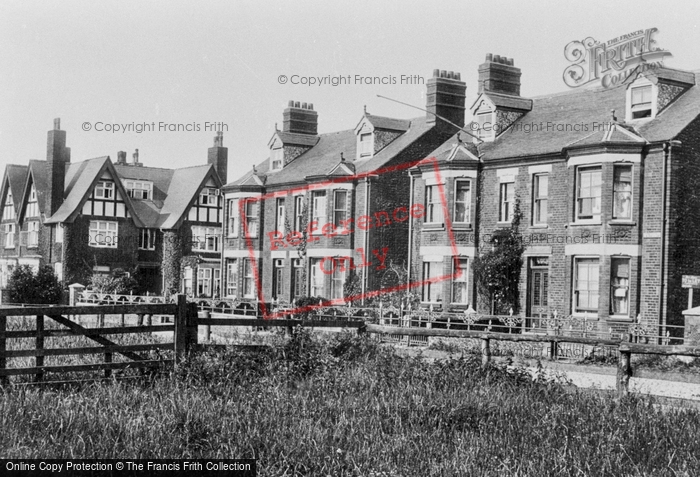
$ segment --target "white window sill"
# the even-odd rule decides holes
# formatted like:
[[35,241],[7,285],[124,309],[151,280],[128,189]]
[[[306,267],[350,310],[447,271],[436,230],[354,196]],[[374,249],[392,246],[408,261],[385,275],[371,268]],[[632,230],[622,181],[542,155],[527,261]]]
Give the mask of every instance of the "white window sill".
[[629,316],[625,315],[611,315],[608,317],[608,321],[623,322],[632,322],[633,318]]
[[530,228],[535,229],[549,229],[548,224],[534,224],[530,225]]
[[602,221],[601,220],[597,220],[585,221],[581,220],[583,221],[578,221],[572,222],[567,225],[572,226],[593,226],[598,225],[598,226],[602,225]]
[[572,317],[582,319],[598,320],[599,318],[598,314],[596,313],[574,312],[576,313],[572,313]]

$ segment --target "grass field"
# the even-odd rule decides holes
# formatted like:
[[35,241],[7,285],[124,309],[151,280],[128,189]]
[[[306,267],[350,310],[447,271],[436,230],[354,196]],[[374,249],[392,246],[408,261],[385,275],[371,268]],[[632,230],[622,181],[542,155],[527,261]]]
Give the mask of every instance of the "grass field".
[[366,338],[345,334],[317,338],[307,332],[296,332],[291,341],[278,339],[269,352],[252,354],[233,350],[200,353],[172,374],[148,381],[99,383],[64,389],[9,388],[0,393],[0,458],[258,458],[258,475],[355,475],[359,476],[474,475],[591,475],[700,475],[700,412],[659,407],[651,401],[634,398],[618,401],[603,395],[567,390],[559,383],[530,377],[525,371],[494,364],[481,370],[479,355],[435,363],[399,356],[389,347],[383,347]]

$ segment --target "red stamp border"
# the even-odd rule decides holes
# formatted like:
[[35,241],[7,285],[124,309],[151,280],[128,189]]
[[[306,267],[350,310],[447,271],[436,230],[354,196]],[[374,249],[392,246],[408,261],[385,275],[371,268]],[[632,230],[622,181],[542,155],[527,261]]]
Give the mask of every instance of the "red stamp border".
[[[262,203],[267,199],[285,197],[290,193],[306,192],[318,189],[324,189],[330,184],[343,183],[391,172],[406,170],[419,165],[432,164],[434,171],[443,213],[444,222],[452,253],[453,260],[457,260],[458,256],[445,190],[436,157],[432,157],[394,166],[390,166],[364,173],[330,179],[325,181],[269,193],[239,201],[239,217],[245,217],[245,203],[252,201],[258,201]],[[462,273],[459,267],[452,268],[457,272],[427,279],[410,282],[405,284],[371,291],[339,299],[330,300],[319,305],[309,305],[284,311],[268,312],[263,292],[263,288],[253,244],[253,240],[260,237],[250,237],[248,232],[247,221],[242,219],[243,232],[252,265],[253,277],[257,293],[257,297],[264,319],[284,318],[291,314],[303,313],[319,308],[325,308],[331,306],[345,306],[349,302],[375,297],[384,294],[421,287],[428,283],[437,283],[459,277]]]

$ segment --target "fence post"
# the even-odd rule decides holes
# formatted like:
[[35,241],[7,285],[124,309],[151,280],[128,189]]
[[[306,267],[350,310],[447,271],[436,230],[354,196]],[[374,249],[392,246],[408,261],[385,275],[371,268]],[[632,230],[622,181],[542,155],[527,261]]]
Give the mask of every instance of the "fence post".
[[[632,375],[631,358],[631,351],[619,349],[619,358],[617,374],[617,389],[618,397],[625,397],[629,392],[629,382]],[[631,342],[631,334],[627,334],[623,336],[623,342]]]
[[[6,359],[5,355],[6,349],[6,336],[5,338],[7,317],[4,315],[0,315],[0,371],[4,371],[6,368]],[[0,376],[0,385],[8,385],[9,381],[7,376]]]
[[481,347],[482,367],[486,367],[489,363],[491,359],[490,340],[488,337],[481,337]]
[[[43,315],[36,315],[36,329],[35,346],[36,350],[44,350],[44,325],[45,323]],[[44,355],[35,355],[35,367],[44,367]],[[35,381],[38,382],[42,381],[44,377],[43,371],[35,375]]]
[[185,294],[177,294],[177,310],[175,316],[174,344],[175,350],[175,361],[177,365],[185,358],[187,350],[189,329],[188,331],[188,310],[186,298]]
[[187,311],[187,328],[188,332],[186,346],[186,352],[188,352],[195,347],[198,343],[198,305],[195,303],[186,303]]

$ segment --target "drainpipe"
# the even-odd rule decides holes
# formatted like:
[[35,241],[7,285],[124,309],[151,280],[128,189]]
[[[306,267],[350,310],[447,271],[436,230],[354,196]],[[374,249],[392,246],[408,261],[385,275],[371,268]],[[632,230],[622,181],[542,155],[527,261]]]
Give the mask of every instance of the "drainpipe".
[[[369,217],[369,209],[371,189],[370,186],[370,176],[368,175],[365,179],[365,215]],[[364,307],[365,301],[365,296],[367,285],[366,281],[367,277],[366,267],[362,267],[362,304]],[[369,229],[364,232],[364,253],[366,257],[369,246]]]
[[226,203],[225,196],[222,197],[223,194],[220,193],[220,200],[222,200],[222,206],[220,209],[222,214],[221,219],[221,230],[220,251],[219,249],[220,257],[220,267],[219,290],[219,294],[218,298],[223,299],[225,295],[224,294],[225,277],[224,276],[224,253],[225,247],[224,242],[226,234],[225,230],[226,226],[226,222],[228,215],[226,209]]
[[662,200],[661,215],[662,219],[661,224],[661,248],[660,269],[661,271],[658,302],[659,302],[659,323],[661,327],[660,333],[661,337],[665,336],[667,320],[665,310],[666,300],[664,300],[665,284],[668,277],[665,270],[666,264],[666,242],[667,218],[667,192],[666,188],[668,169],[668,164],[671,159],[673,146],[680,146],[681,142],[677,140],[665,142],[663,147],[664,153],[662,176]]
[[[408,236],[408,259],[407,266],[408,274],[406,286],[411,283],[412,261],[412,246],[413,242],[412,237],[413,223],[413,219],[410,215],[410,210],[413,204],[414,200],[414,182],[415,178],[414,175],[409,172],[410,180],[409,205],[409,213]],[[408,287],[405,292],[407,297],[409,293]]]

